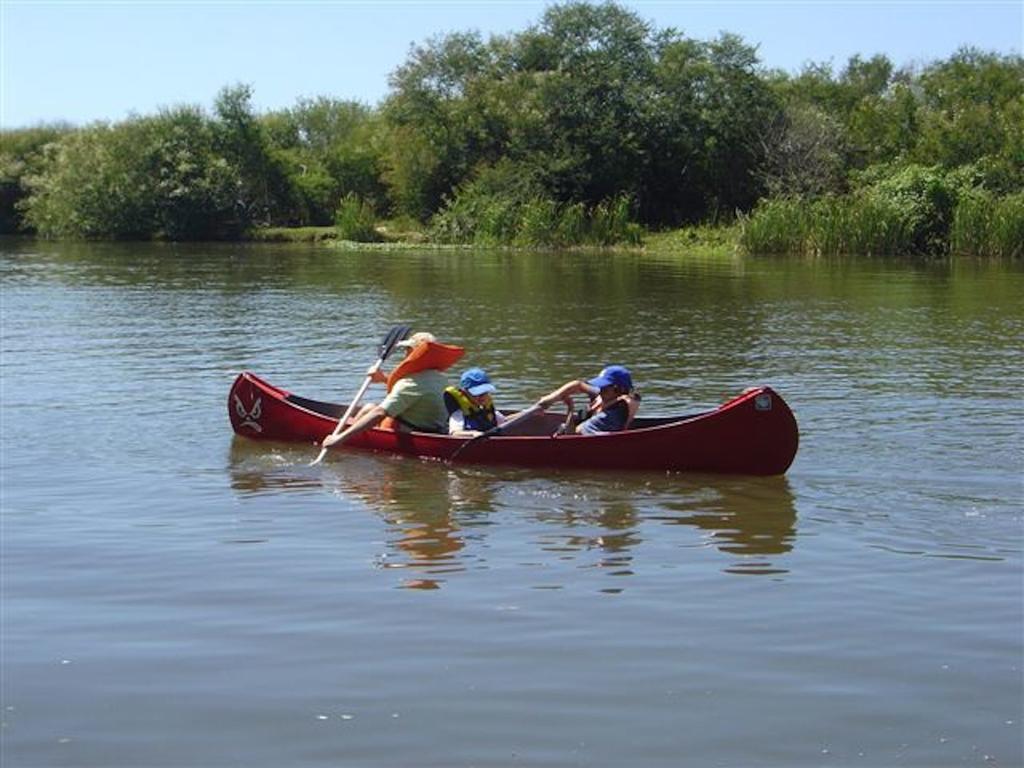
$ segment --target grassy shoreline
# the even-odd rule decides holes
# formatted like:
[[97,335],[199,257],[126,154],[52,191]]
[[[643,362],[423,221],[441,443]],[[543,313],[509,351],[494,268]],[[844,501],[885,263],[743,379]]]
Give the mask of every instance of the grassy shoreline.
[[[744,217],[739,221],[722,225],[696,225],[657,231],[644,231],[639,243],[552,245],[469,243],[445,243],[430,239],[421,228],[387,222],[376,226],[376,241],[367,242],[345,239],[335,226],[295,227],[263,227],[249,231],[236,240],[222,242],[305,245],[334,251],[396,251],[449,252],[483,250],[528,253],[563,252],[614,252],[637,255],[670,256],[681,254],[710,259],[730,259],[742,256],[764,256],[786,254],[819,257],[856,254],[891,259],[977,258],[1018,261],[1024,248],[1023,218],[1018,211],[1013,216],[992,217],[999,207],[976,205],[958,215],[953,223],[949,245],[929,253],[901,252],[899,248],[887,250],[883,244],[853,237],[843,230],[839,238],[826,227],[830,222],[815,222],[822,232],[811,229],[804,214],[777,221],[768,216],[759,221]],[[38,235],[21,232],[3,237],[35,239]],[[166,238],[154,238],[153,242],[175,242]],[[832,235],[831,247],[824,247],[829,239],[826,235]]]
[[[359,242],[342,239],[334,226],[285,228],[281,227],[262,228],[249,232],[243,240],[250,242],[318,244],[342,250],[362,249],[373,250],[465,250],[483,247],[472,244],[450,244],[431,241],[419,230],[387,224],[376,227],[380,240],[376,242]],[[730,257],[739,254],[741,230],[738,224],[723,226],[695,226],[645,233],[640,245],[625,244],[601,247],[592,245],[574,246],[567,250],[605,250],[665,254],[682,251],[695,252],[708,256]],[[499,248],[517,251],[544,251],[552,248],[506,245]]]

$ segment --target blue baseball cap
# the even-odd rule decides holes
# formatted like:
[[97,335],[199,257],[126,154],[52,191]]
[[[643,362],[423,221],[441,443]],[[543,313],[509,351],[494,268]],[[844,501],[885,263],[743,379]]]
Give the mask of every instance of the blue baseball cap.
[[598,376],[586,382],[591,386],[601,389],[608,386],[615,386],[625,390],[633,390],[633,385],[630,372],[626,367],[619,365],[610,365],[601,370]]
[[486,393],[490,393],[496,390],[489,377],[483,369],[479,368],[471,368],[462,373],[459,382],[459,387],[475,397]]

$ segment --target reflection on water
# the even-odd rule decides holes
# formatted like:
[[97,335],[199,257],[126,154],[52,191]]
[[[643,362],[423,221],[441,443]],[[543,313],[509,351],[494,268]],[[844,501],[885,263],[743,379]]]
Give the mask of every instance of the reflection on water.
[[740,560],[724,570],[731,573],[774,575],[788,572],[766,556],[783,556],[791,550],[796,536],[796,511],[788,480],[783,477],[753,479],[740,483],[732,479],[722,480],[703,488],[703,492],[694,498],[680,502],[667,502],[664,506],[674,514],[658,518],[669,524],[688,525],[708,531],[709,539],[721,552],[741,556]]
[[446,576],[467,570],[467,562],[476,556],[466,552],[467,529],[480,524],[480,518],[491,510],[491,492],[486,478],[471,476],[436,462],[423,462],[402,457],[373,456],[365,458],[370,462],[336,461],[329,466],[330,482],[338,484],[344,493],[358,498],[381,516],[387,525],[389,553],[381,559],[380,567],[412,569],[416,574],[403,582],[404,587],[418,589],[438,589]]
[[235,437],[231,444],[230,467],[233,488],[244,493],[285,492],[315,488],[336,492],[350,499],[357,499],[381,516],[387,525],[389,551],[378,559],[381,568],[414,569],[418,575],[402,583],[407,588],[437,589],[447,575],[467,570],[466,561],[474,556],[464,553],[467,530],[488,525],[487,513],[492,511],[492,481],[478,470],[452,469],[443,464],[393,456],[356,453],[337,458],[321,468],[309,468],[306,453],[293,446],[270,446]]
[[301,466],[295,463],[291,450],[283,453],[264,445],[265,451],[259,451],[259,445],[236,437],[232,441],[230,455],[231,488],[245,495],[270,494],[293,490],[323,489],[322,477],[315,473],[299,473]]
[[[271,766],[353,764],[522,765],[675,765],[681,753],[729,766],[1024,765],[1020,738],[1022,401],[1017,387],[1024,334],[1024,264],[950,260],[921,266],[873,259],[703,259],[609,254],[334,252],[320,248],[16,242],[0,244],[0,375],[3,391],[0,517],[4,765],[139,766],[153,763],[153,746],[180,732],[174,764]],[[408,321],[464,344],[499,384],[500,404],[514,409],[614,358],[631,364],[649,416],[699,411],[756,382],[783,391],[802,427],[800,454],[785,481],[725,477],[459,468],[351,451],[313,468],[314,447],[231,440],[224,398],[237,371],[248,367],[305,396],[342,402],[356,392],[384,329]],[[573,343],[592,324],[595,303],[615,332],[599,344]],[[74,441],[46,440],[73,425]]]
[[[579,559],[581,568],[600,568],[604,574],[614,578],[634,575],[633,564],[634,550],[644,542],[641,530],[643,519],[632,500],[632,492],[619,483],[612,481],[599,482],[593,474],[570,472],[553,478],[565,491],[545,489],[536,491],[540,496],[551,496],[551,509],[534,512],[533,518],[545,524],[546,530],[539,539],[540,549],[557,557]],[[615,594],[624,590],[622,585],[601,588],[604,593]]]
[[[473,567],[489,568],[484,541],[487,527],[532,525],[527,538],[545,558],[533,564],[540,571],[552,561],[600,571],[611,578],[634,576],[638,552],[647,538],[666,538],[665,526],[691,526],[705,533],[699,545],[710,545],[731,558],[726,573],[777,576],[789,572],[780,561],[792,549],[796,536],[796,514],[793,495],[786,478],[744,478],[674,475],[611,477],[582,472],[547,473],[500,467],[457,467],[405,457],[353,452],[319,467],[308,467],[308,454],[301,447],[253,442],[237,436],[232,442],[229,463],[232,488],[243,494],[306,492],[317,488],[366,505],[386,523],[388,551],[378,558],[379,568],[410,570],[413,574],[401,584],[406,588],[437,589],[448,579]],[[600,589],[607,593],[622,592],[622,585]],[[561,582],[538,588],[562,588]]]
[[[622,478],[612,481],[597,482],[594,475],[565,475],[559,479],[575,490],[564,498],[554,498],[551,509],[537,515],[537,519],[559,526],[544,537],[544,550],[555,552],[600,550],[604,556],[594,566],[611,569],[609,575],[632,575],[634,552],[645,539],[665,536],[665,532],[650,524],[691,526],[707,532],[703,542],[732,557],[725,573],[777,576],[789,572],[780,561],[793,547],[796,536],[796,509],[794,496],[787,478],[745,478],[675,474],[662,477],[637,476],[633,484]],[[592,533],[582,535],[578,529],[587,527]]]

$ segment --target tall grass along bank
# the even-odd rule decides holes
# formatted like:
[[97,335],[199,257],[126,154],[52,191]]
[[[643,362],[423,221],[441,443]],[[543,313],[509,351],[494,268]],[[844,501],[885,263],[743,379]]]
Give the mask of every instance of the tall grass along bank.
[[777,198],[763,201],[750,216],[741,217],[740,247],[749,254],[798,253],[810,255],[834,255],[850,253],[876,256],[953,255],[1020,259],[1024,254],[1024,194],[997,196],[983,190],[972,190],[961,194],[944,208],[935,209],[909,204],[905,201],[867,192],[808,201],[797,198]]

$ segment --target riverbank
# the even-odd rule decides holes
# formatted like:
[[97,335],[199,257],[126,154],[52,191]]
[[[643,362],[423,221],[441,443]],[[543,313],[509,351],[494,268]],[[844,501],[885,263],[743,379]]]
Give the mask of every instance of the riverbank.
[[[475,247],[471,244],[457,245],[432,242],[423,230],[402,222],[386,222],[375,227],[380,239],[376,242],[357,242],[341,238],[336,228],[331,226],[286,228],[278,227],[261,228],[249,232],[245,239],[252,242],[301,243],[322,244],[333,248],[382,250],[405,249],[464,249]],[[740,252],[740,225],[721,226],[717,227],[704,225],[645,233],[640,245],[611,245],[610,250],[656,253],[660,254],[681,251],[696,252],[709,256],[732,256]],[[507,247],[513,250],[542,250],[537,248]]]

